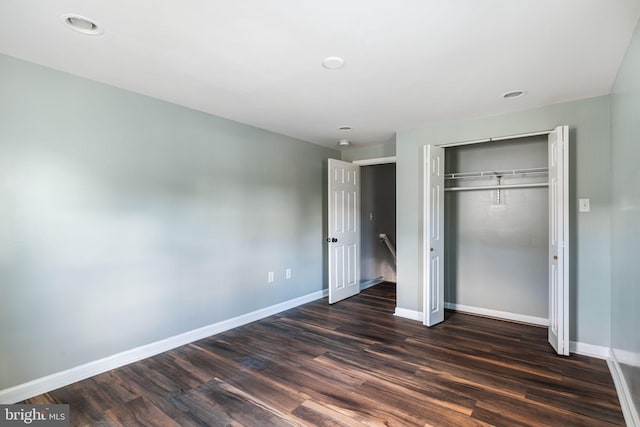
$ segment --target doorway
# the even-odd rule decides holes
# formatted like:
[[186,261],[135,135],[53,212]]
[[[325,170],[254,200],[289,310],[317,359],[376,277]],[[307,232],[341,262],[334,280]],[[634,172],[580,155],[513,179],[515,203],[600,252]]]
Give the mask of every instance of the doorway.
[[360,289],[362,290],[382,282],[396,282],[396,255],[395,251],[396,233],[396,166],[394,162],[385,164],[367,165],[360,167],[361,187],[361,210],[360,214],[361,222],[361,247],[360,251],[361,271]]
[[[329,303],[332,304],[359,293],[363,289],[382,282],[387,277],[395,279],[395,263],[391,264],[384,260],[395,256],[395,157],[387,157],[349,162],[332,159],[328,160],[328,207],[327,220],[328,279]],[[382,168],[380,173],[373,169],[365,171],[368,192],[367,209],[362,209],[362,191],[361,168],[377,165],[393,165],[392,168]],[[379,194],[377,180],[386,180],[383,189],[393,190],[393,196]],[[363,253],[367,258],[364,264],[366,269],[364,279],[361,273],[363,238],[368,246]],[[393,184],[388,182],[390,172],[393,178]],[[363,223],[367,224],[363,236]]]

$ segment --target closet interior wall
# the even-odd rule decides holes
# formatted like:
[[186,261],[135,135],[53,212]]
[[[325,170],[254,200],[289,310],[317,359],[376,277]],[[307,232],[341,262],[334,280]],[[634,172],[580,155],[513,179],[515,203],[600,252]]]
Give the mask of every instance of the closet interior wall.
[[[469,307],[487,309],[543,318],[548,318],[548,187],[500,189],[489,189],[445,192],[445,302]],[[547,148],[547,135],[446,148],[445,154],[445,170],[447,174],[465,172],[478,172],[548,167]],[[485,178],[445,181],[445,187],[497,185],[497,178]],[[533,177],[501,177],[501,184],[516,184],[547,181],[547,175]]]

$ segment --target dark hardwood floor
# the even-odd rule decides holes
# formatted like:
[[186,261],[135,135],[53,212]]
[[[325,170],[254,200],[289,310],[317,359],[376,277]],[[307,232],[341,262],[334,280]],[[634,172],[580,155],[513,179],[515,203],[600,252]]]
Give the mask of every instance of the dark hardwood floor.
[[546,341],[546,329],[450,312],[445,323],[428,329],[418,322],[394,317],[395,285],[386,283],[366,290],[359,295],[331,306],[323,299],[30,399],[24,403],[69,403],[73,425],[244,426],[318,425],[335,426],[370,425],[377,426],[469,426],[473,425],[584,426],[625,425],[610,373],[604,361],[576,355],[567,358],[556,356]]

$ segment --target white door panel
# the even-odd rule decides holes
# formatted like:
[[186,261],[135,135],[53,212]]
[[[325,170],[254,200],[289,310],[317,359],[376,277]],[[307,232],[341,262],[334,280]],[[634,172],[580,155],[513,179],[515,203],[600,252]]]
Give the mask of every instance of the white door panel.
[[569,229],[569,184],[568,167],[569,151],[568,126],[562,126],[555,129],[549,135],[548,145],[549,169],[549,314],[548,340],[559,355],[569,355],[569,243],[568,233]]
[[360,223],[359,166],[346,162],[333,159],[329,159],[328,168],[328,238],[329,300],[331,304],[359,293],[360,271],[359,246],[360,242]]
[[423,292],[423,310],[424,314],[423,325],[432,326],[444,321],[444,172],[444,148],[428,145],[424,148],[424,203],[425,221],[423,225],[424,241],[423,281],[424,285]]

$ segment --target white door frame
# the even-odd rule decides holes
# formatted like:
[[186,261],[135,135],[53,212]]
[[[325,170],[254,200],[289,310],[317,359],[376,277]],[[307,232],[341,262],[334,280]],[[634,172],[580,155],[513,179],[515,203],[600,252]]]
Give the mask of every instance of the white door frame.
[[352,161],[352,163],[362,166],[377,165],[393,163],[396,163],[397,157],[395,156],[389,156],[391,157],[375,158],[370,159],[356,160]]
[[[442,148],[483,143],[543,135],[549,135],[558,128],[553,129],[496,137],[450,143],[431,144]],[[564,210],[564,217],[567,234],[565,236],[564,243],[566,251],[564,255],[564,262],[566,267],[563,271],[565,301],[568,301],[569,295],[568,289],[570,285],[568,272],[569,270],[569,251],[568,247],[569,243],[568,235],[569,223],[569,210],[567,205]],[[423,293],[423,300],[427,300],[424,297],[428,291],[428,278],[424,273],[428,268],[428,264],[430,260],[430,254],[426,248],[430,247],[427,238],[427,233],[423,231],[423,237],[421,247]],[[559,326],[564,332],[565,347],[558,351],[559,354],[568,355],[569,332],[569,321],[568,304],[565,304],[566,309],[563,313]],[[428,197],[429,190],[426,171],[423,170],[423,189],[422,193],[423,201],[422,223],[426,225],[426,220],[427,213],[424,208],[425,204],[424,202]],[[567,172],[567,178],[564,183],[566,190],[565,196],[568,201],[569,177]],[[426,318],[427,308],[423,302],[423,317]],[[568,134],[568,126],[562,127],[562,130]],[[423,161],[422,167],[426,170],[426,165]]]

